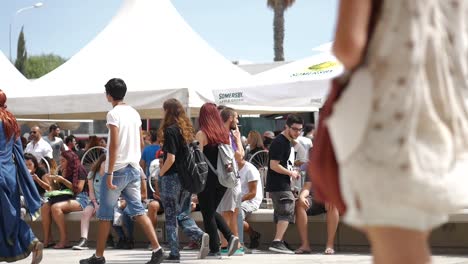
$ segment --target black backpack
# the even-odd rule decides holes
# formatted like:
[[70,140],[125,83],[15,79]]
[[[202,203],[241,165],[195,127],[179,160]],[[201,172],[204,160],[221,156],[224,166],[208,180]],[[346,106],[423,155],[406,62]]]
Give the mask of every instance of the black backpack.
[[192,143],[182,145],[183,152],[177,164],[178,175],[180,183],[182,188],[192,193],[196,194],[202,192],[204,189],[206,184],[208,173],[208,165],[206,162],[205,157],[199,147],[199,142],[197,141],[190,142]]

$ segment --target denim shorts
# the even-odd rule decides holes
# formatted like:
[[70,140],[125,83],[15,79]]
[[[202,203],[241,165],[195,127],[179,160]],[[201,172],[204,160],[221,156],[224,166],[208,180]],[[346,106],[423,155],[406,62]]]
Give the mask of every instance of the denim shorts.
[[117,204],[118,198],[122,195],[127,203],[127,208],[130,217],[147,214],[141,201],[141,181],[140,170],[128,165],[128,166],[117,171],[113,172],[113,184],[118,187],[114,190],[108,189],[106,182],[109,175],[105,174],[102,179],[103,183],[100,186],[100,199],[99,208],[95,216],[100,220],[111,221],[114,219],[114,208]]
[[90,201],[87,193],[83,192],[82,192],[75,196],[76,201],[80,204],[81,208],[83,209],[87,206]]

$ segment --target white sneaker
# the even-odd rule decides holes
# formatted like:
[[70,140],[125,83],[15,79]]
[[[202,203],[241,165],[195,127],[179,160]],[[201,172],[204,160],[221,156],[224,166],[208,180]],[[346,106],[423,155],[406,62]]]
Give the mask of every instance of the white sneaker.
[[208,234],[206,233],[205,232],[202,236],[200,245],[200,249],[197,257],[199,258],[197,259],[205,259],[209,252],[209,240],[210,238]]

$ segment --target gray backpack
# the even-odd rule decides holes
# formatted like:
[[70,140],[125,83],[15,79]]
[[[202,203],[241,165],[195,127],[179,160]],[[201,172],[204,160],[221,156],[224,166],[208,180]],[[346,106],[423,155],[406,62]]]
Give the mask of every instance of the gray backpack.
[[217,168],[216,170],[208,159],[206,160],[210,168],[218,177],[219,183],[227,188],[232,188],[236,186],[239,180],[240,176],[239,176],[237,164],[234,157],[234,151],[231,145],[227,144],[219,144],[218,147]]

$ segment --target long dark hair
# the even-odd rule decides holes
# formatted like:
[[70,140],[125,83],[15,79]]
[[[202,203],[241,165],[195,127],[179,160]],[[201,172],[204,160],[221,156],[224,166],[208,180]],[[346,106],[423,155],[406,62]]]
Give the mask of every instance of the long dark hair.
[[[35,156],[30,153],[24,153],[24,159],[27,160],[31,160],[32,164],[33,162],[34,168],[36,170],[37,170],[39,166],[38,160],[37,160]],[[33,174],[34,172],[34,171],[32,172]]]
[[185,111],[181,103],[176,98],[172,98],[165,101],[163,105],[163,109],[165,110],[165,115],[160,127],[158,131],[158,137],[162,145],[164,142],[164,132],[166,128],[172,125],[176,124],[179,128],[185,143],[189,143],[193,141],[194,137],[194,130],[192,124],[190,120],[186,115]]
[[206,134],[208,140],[208,144],[218,144],[220,143],[229,144],[229,131],[225,128],[223,123],[219,112],[215,104],[211,103],[205,103],[200,110],[199,121],[199,125],[200,129]]
[[12,113],[7,110],[7,104],[6,106],[7,97],[5,93],[0,88],[0,120],[2,121],[3,125],[4,132],[6,136],[6,139],[9,140],[14,136],[15,140],[20,136],[20,129],[16,119]]

